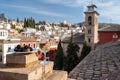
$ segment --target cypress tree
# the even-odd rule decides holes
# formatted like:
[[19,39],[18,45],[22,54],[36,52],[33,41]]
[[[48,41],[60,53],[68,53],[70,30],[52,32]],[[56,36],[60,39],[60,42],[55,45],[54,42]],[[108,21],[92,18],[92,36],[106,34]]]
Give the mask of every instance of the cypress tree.
[[19,23],[19,18],[17,18],[17,23]]
[[63,69],[63,54],[64,56],[63,51],[61,44],[61,41],[60,41],[57,48],[57,52],[56,57],[54,62],[55,66],[54,64],[54,69],[61,70]]
[[27,26],[27,21],[25,17],[24,19],[24,28],[28,27]]
[[65,61],[64,66],[64,70],[65,70],[69,73],[79,62],[79,58],[77,54],[78,53],[80,48],[79,47],[77,44],[73,43],[72,39],[73,37],[72,33],[71,36],[71,38],[69,43],[67,47],[67,55],[64,59],[64,63]]
[[89,45],[88,47],[86,43],[83,43],[83,47],[80,58],[80,61],[85,57],[88,55],[91,50],[91,47]]

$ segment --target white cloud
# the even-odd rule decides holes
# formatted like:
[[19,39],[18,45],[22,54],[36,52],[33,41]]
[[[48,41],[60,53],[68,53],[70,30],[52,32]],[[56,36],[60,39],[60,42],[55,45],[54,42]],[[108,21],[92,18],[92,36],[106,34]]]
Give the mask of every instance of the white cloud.
[[119,14],[120,10],[120,4],[119,6],[120,1],[118,0],[104,0],[106,1],[98,0],[97,0],[46,0],[42,1],[50,4],[55,4],[71,7],[76,7],[74,8],[79,7],[77,8],[82,7],[83,7],[83,11],[87,10],[86,9],[86,6],[92,3],[90,2],[93,1],[93,4],[96,4],[98,7],[98,12],[100,13],[100,17],[104,19],[108,20],[112,19],[113,22],[116,23],[114,22],[120,23],[119,20],[120,22],[120,12]]
[[[92,3],[91,2],[91,1],[98,6],[98,9],[97,9],[100,14],[100,19],[101,23],[103,19],[104,22],[104,20],[108,20],[112,19],[112,22],[116,23],[120,23],[119,20],[120,22],[120,12],[119,14],[120,10],[120,4],[119,6],[120,0],[35,0],[38,1],[41,5],[42,3],[40,2],[43,2],[49,4],[57,4],[55,5],[57,8],[57,5],[62,6],[64,6],[66,8],[65,6],[69,7],[69,9],[74,9],[72,8],[78,9],[82,7],[83,13],[86,9],[86,6]],[[26,6],[12,5],[7,4],[5,5],[4,6],[5,7],[9,8],[10,7],[18,9],[22,10],[20,11],[28,12],[36,14],[40,14],[49,16],[58,17],[64,17],[66,18],[67,17],[68,19],[69,13],[68,15],[66,14],[64,13],[66,12],[61,12],[61,13],[54,11],[56,9],[49,9],[49,7],[47,6],[40,6],[39,8],[33,7],[35,6],[32,6],[28,5],[30,6],[24,5]],[[3,4],[0,4],[1,7],[3,7],[3,6]]]
[[120,12],[119,14],[120,10],[120,6],[118,2],[117,4],[117,1],[111,1],[101,4],[102,3],[97,3],[98,7],[98,10],[100,14],[100,16],[107,20],[113,20],[110,22],[115,23],[120,23],[119,20],[120,22]]

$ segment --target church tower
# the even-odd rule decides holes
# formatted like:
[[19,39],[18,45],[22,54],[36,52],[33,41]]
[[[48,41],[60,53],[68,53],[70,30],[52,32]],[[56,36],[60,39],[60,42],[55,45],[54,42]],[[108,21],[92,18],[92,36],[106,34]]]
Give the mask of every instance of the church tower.
[[96,5],[90,4],[92,5],[87,6],[87,11],[83,12],[85,13],[85,28],[86,26],[85,31],[85,40],[87,44],[93,48],[95,45],[96,44],[98,43],[98,16],[99,14],[96,10],[97,6],[96,8]]

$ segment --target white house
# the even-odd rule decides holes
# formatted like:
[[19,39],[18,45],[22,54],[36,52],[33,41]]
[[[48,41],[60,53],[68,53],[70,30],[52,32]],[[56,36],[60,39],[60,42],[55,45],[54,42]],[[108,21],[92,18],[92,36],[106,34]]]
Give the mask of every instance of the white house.
[[0,40],[0,48],[2,48],[1,52],[2,50],[2,63],[4,63],[5,65],[6,61],[6,55],[8,54],[12,54],[14,52],[10,50],[13,50],[19,43],[20,45],[20,39],[18,38],[6,38],[8,39]]
[[3,28],[0,28],[0,39],[6,39],[8,36],[8,30]]

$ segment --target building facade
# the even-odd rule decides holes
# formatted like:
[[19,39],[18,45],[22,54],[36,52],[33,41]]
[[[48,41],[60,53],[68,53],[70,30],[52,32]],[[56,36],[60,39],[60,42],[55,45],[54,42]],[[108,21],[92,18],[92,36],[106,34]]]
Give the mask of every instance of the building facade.
[[6,56],[7,54],[11,54],[15,52],[10,50],[14,50],[15,47],[20,43],[20,39],[18,38],[10,38],[8,39],[0,40],[0,46],[2,54],[2,63],[5,64],[6,62]]
[[8,36],[8,30],[4,29],[5,28],[0,28],[0,39],[6,39]]
[[28,45],[33,48],[35,48],[39,47],[39,43],[35,37],[21,37],[20,44],[20,45],[25,46],[23,45]]
[[115,26],[109,25],[109,26],[101,28],[99,31],[99,44],[104,44],[110,42],[115,42],[120,39],[120,26]]

